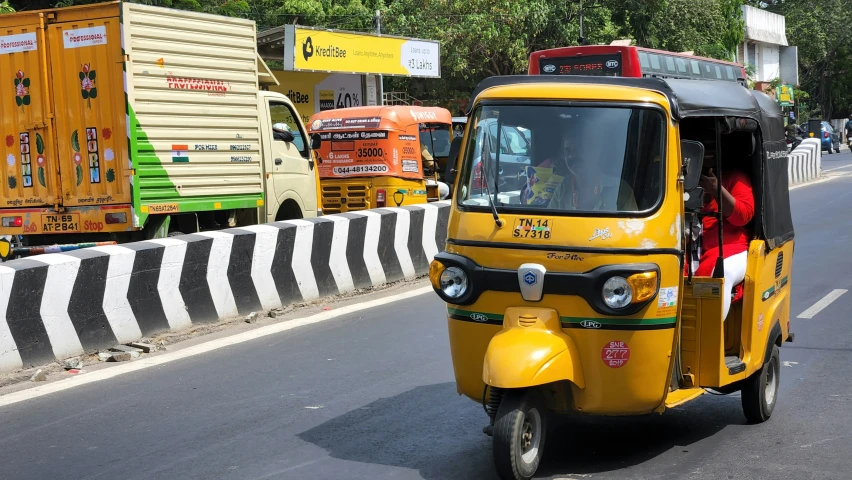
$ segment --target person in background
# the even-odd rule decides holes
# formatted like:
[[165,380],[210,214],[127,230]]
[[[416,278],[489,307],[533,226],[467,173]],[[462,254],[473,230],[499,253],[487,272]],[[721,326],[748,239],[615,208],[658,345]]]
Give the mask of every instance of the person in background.
[[847,121],[845,125],[845,129],[847,144],[851,149],[852,147],[852,114],[850,114],[849,118]]

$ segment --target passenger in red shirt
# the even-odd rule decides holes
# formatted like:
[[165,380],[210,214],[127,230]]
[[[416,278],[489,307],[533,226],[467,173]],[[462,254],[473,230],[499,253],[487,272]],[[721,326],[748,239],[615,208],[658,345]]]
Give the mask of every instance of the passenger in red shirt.
[[[751,233],[746,227],[754,216],[754,194],[749,176],[741,171],[732,169],[725,172],[722,182],[723,247],[725,288],[731,293],[723,296],[723,319],[726,319],[731,303],[734,287],[745,280],[748,250]],[[718,220],[712,216],[706,216],[703,220],[702,249],[698,267],[695,276],[712,276],[719,252],[718,239]],[[700,183],[705,193],[703,212],[708,213],[718,212],[719,204],[716,197],[718,180],[714,173],[713,168],[709,168],[701,177]]]

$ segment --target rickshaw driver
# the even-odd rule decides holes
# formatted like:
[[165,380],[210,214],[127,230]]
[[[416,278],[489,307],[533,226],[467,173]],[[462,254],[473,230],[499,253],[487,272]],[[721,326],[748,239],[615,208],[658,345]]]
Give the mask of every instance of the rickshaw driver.
[[[630,185],[621,178],[605,172],[601,160],[590,155],[577,155],[571,145],[570,139],[564,137],[563,142],[562,156],[558,160],[566,172],[565,178],[555,192],[548,206],[552,209],[567,210],[604,211],[639,211],[633,190]],[[559,170],[560,164],[555,168]]]
[[[724,173],[722,184],[722,212],[724,219],[723,239],[724,255],[724,270],[725,286],[730,290],[728,295],[723,295],[723,320],[726,319],[731,305],[734,288],[744,280],[747,266],[750,233],[746,227],[754,216],[754,198],[752,185],[749,176],[738,169],[730,169]],[[701,276],[712,276],[719,250],[718,243],[718,220],[711,215],[703,217],[702,243],[699,263],[694,275]],[[707,167],[702,174],[700,184],[705,193],[703,213],[717,213],[719,208],[716,197],[718,181],[712,167]],[[713,165],[716,163],[705,161],[705,165]]]

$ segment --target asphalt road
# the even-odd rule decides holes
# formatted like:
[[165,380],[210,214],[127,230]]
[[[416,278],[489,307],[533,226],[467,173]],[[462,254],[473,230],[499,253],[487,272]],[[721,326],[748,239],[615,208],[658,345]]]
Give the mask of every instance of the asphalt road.
[[[487,420],[480,406],[455,394],[442,302],[430,294],[335,320],[286,332],[115,378],[0,408],[0,479],[351,479],[493,479],[490,439],[480,432]],[[660,416],[576,420],[551,436],[540,478],[731,479],[785,478],[804,479],[847,479],[852,477],[852,341],[852,293],[847,293],[809,320],[793,319],[796,343],[782,347],[782,385],[777,407],[769,423],[745,426],[738,395],[705,397]],[[852,289],[852,207],[852,175],[791,191],[797,240],[792,281],[792,312],[796,316],[835,289]],[[832,174],[852,172],[852,155],[846,152],[824,157],[823,167]]]

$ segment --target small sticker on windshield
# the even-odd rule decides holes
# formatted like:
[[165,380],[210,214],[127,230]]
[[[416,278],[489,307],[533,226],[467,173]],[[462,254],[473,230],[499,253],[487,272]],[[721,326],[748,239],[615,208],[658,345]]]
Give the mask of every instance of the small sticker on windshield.
[[513,232],[513,237],[518,238],[541,239],[551,239],[551,226],[552,221],[550,219],[532,218],[517,218]]

